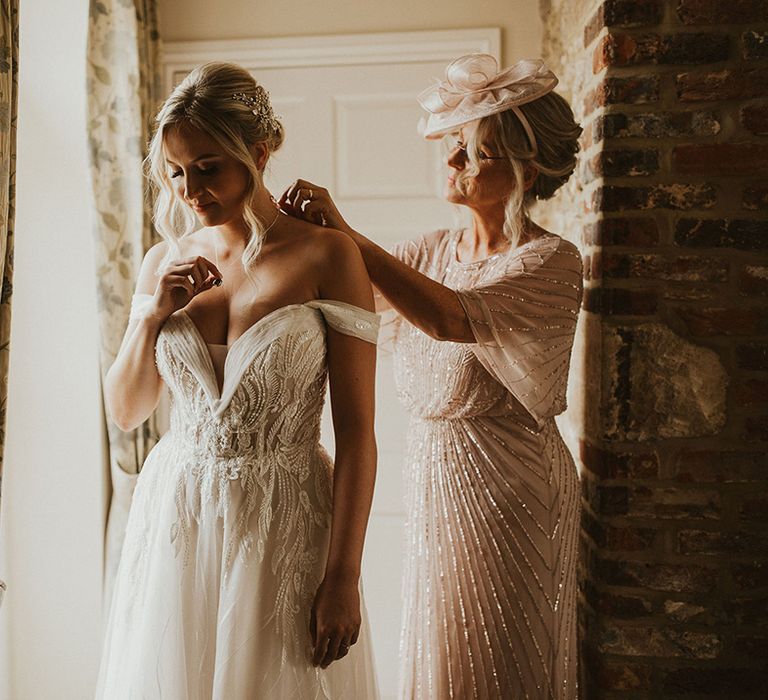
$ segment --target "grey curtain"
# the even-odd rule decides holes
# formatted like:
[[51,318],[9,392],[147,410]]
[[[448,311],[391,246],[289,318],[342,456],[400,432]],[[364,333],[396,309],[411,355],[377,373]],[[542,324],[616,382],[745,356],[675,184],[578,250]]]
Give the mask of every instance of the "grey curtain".
[[[0,499],[2,494],[3,452],[5,437],[9,360],[13,266],[15,202],[16,145],[18,98],[18,58],[19,54],[18,29],[18,0],[3,0],[0,21],[0,275],[2,279],[2,289],[0,293]],[[6,588],[4,581],[0,580],[0,605]]]
[[[159,39],[155,0],[91,0],[87,50],[88,134],[94,211],[95,267],[98,296],[98,319],[100,338],[100,363],[102,379],[116,357],[127,323],[135,281],[145,252],[155,241],[150,219],[151,212],[143,175],[142,165],[159,94]],[[108,470],[112,493],[105,539],[105,606],[109,604],[135,481],[146,455],[159,438],[154,417],[132,432],[124,434],[105,417],[108,451]]]

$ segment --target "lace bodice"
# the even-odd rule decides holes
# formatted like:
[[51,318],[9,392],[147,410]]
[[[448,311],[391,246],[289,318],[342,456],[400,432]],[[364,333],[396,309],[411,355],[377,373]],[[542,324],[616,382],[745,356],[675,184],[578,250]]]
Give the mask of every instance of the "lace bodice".
[[[315,528],[329,526],[331,510],[331,478],[329,461],[319,445],[320,423],[326,387],[326,327],[375,344],[380,320],[376,314],[339,301],[318,300],[279,308],[257,322],[227,348],[223,371],[223,385],[220,391],[209,348],[188,315],[183,310],[171,315],[162,328],[156,344],[156,365],[171,394],[170,428],[156,448],[164,459],[183,466],[176,490],[177,521],[170,532],[178,554],[186,562],[190,553],[190,534],[202,512],[212,509],[226,523],[222,572],[225,582],[236,556],[246,560],[253,554],[261,560],[269,540],[271,564],[284,582],[275,610],[279,629],[293,629],[293,616],[317,583],[305,580],[321,553],[312,549]],[[152,296],[135,295],[131,318],[140,317]]]

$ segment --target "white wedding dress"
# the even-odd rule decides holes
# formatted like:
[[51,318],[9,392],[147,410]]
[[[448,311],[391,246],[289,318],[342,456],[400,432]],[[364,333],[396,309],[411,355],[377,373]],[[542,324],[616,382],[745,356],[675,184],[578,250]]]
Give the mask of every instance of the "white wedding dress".
[[[163,326],[156,345],[156,365],[171,393],[170,429],[148,456],[136,485],[106,631],[96,696],[105,700],[299,700],[315,698],[361,700],[378,697],[365,610],[359,640],[346,657],[324,670],[311,666],[310,610],[325,568],[332,508],[332,462],[319,443],[320,419],[326,388],[326,326],[374,344],[378,334],[378,315],[341,302],[320,300],[282,307],[264,317],[228,347],[223,367],[217,367],[224,383],[220,392],[212,357],[223,359],[221,351],[211,352],[185,311],[176,312]],[[150,295],[136,295],[132,316],[140,315]]]

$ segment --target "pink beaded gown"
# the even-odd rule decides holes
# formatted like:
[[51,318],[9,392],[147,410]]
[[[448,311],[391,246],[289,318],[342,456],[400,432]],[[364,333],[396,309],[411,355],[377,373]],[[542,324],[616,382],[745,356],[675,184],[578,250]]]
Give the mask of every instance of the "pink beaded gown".
[[576,565],[580,502],[577,471],[553,419],[565,409],[566,380],[581,294],[581,259],[575,246],[555,235],[544,235],[506,254],[467,264],[457,261],[456,246],[460,232],[442,231],[396,246],[393,253],[415,269],[457,291],[472,326],[477,343],[439,342],[398,317],[393,322],[397,390],[411,417],[405,470],[407,522],[403,628],[401,640],[401,699],[571,699],[577,696],[576,653]]

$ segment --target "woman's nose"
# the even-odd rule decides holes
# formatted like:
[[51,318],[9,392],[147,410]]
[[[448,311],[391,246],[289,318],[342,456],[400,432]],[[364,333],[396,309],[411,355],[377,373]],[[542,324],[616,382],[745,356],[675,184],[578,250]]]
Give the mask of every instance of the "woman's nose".
[[456,170],[460,170],[464,168],[466,161],[466,150],[456,147],[448,153],[447,160],[447,164]]
[[184,194],[186,199],[189,200],[194,199],[202,190],[200,179],[190,174],[185,176],[184,187]]

